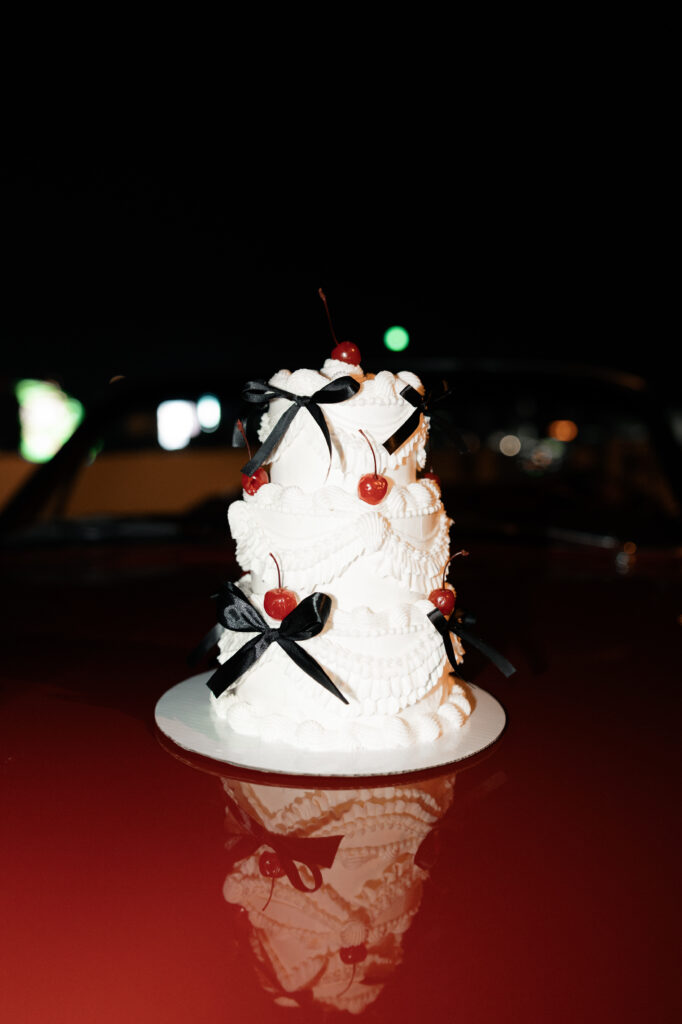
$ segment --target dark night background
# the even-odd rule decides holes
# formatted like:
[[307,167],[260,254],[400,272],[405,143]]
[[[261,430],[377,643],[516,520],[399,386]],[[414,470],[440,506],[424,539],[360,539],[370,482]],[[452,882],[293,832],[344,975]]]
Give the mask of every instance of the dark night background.
[[672,341],[661,315],[660,294],[665,291],[640,206],[626,199],[630,187],[608,166],[565,157],[559,174],[553,161],[511,171],[492,163],[465,183],[457,181],[452,163],[425,156],[420,167],[342,162],[330,176],[326,154],[293,168],[281,151],[268,163],[188,152],[144,162],[140,157],[96,153],[66,162],[48,150],[40,157],[19,160],[5,171],[2,197],[4,276],[2,330],[4,377],[35,376],[57,378],[67,390],[87,400],[115,374],[148,375],[196,364],[234,370],[236,382],[286,366],[320,365],[332,346],[316,288],[325,287],[339,338],[358,342],[366,371],[382,368],[382,330],[396,322],[408,328],[413,341],[403,360],[407,367],[422,356],[448,355],[585,361],[641,373],[666,392],[672,389],[666,354]]

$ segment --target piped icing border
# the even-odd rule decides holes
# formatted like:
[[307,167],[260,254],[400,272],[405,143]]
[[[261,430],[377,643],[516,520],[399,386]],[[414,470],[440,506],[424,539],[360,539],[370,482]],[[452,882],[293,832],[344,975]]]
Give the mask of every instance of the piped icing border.
[[449,530],[451,522],[443,511],[422,513],[439,517],[435,535],[430,540],[428,549],[421,548],[402,537],[398,528],[379,512],[363,512],[358,508],[355,517],[342,513],[328,513],[328,528],[313,537],[303,535],[298,543],[292,543],[292,538],[280,535],[265,524],[250,504],[235,501],[228,512],[231,533],[236,543],[236,558],[241,567],[263,578],[271,550],[275,549],[285,576],[291,586],[306,591],[323,588],[325,584],[337,578],[360,556],[374,554],[379,556],[373,570],[383,577],[394,578],[415,592],[427,594],[438,585],[449,550]]

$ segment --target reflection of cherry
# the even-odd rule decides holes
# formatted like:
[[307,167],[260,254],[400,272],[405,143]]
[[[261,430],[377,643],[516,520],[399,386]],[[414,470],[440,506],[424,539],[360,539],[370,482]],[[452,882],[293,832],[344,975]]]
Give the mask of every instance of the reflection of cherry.
[[325,294],[320,287],[318,293],[324,304],[332,336],[335,346],[331,353],[331,359],[338,360],[353,365],[360,365],[361,361],[361,356],[359,348],[353,343],[349,341],[338,343],[332,323]]
[[276,852],[272,850],[265,850],[261,855],[259,859],[259,870],[262,876],[271,879],[270,891],[267,900],[262,909],[263,912],[267,907],[273,895],[275,879],[283,876],[285,872],[281,865],[279,858]]
[[282,586],[282,581],[280,567],[274,555],[270,552],[270,556],[273,560],[277,568],[278,578],[278,587],[267,591],[264,596],[264,611],[271,617],[277,620],[283,620],[297,605],[297,598],[293,591],[287,589]]
[[[261,467],[254,472],[251,476],[247,474],[242,473],[242,489],[249,495],[255,494],[258,489],[265,484],[270,482],[266,470]],[[247,437],[241,420],[237,419],[237,426],[244,440],[250,461],[251,458],[251,452]]]
[[367,951],[365,943],[347,947],[342,947],[339,951],[340,959],[344,964],[353,965],[364,961],[367,956]]
[[442,583],[442,587],[434,590],[429,594],[429,599],[442,613],[447,619],[453,612],[455,607],[456,597],[456,591],[446,588],[445,583],[445,579],[448,567],[453,560],[460,556],[466,557],[469,553],[465,550],[461,550],[450,557],[443,570]]
[[366,435],[361,428],[359,431],[367,442],[372,453],[374,465],[374,474],[363,474],[358,483],[358,496],[364,501],[372,505],[376,505],[382,501],[386,495],[388,487],[388,483],[387,479],[377,473],[377,464],[374,449]]
[[278,878],[283,876],[285,872],[281,865],[278,855],[274,850],[265,850],[261,855],[259,861],[259,871],[264,877],[273,878]]

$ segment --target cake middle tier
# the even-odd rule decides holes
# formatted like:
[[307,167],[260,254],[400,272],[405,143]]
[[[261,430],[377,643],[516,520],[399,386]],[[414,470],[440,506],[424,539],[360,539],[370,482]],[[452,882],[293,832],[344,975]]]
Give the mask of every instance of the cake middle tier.
[[437,484],[428,478],[403,487],[394,485],[380,506],[371,507],[355,495],[338,487],[321,488],[314,496],[296,488],[267,483],[254,494],[232,504],[228,510],[229,525],[236,544],[237,559],[243,570],[251,573],[253,593],[260,594],[277,585],[277,570],[271,554],[278,558],[284,585],[295,591],[300,600],[317,589],[326,592],[341,609],[367,604],[379,610],[422,597],[438,586],[449,554],[449,530],[451,523],[443,508]]

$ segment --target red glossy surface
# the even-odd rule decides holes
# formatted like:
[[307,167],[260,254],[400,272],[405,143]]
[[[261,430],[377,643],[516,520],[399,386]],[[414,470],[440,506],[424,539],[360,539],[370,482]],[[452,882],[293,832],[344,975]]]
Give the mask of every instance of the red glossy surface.
[[386,478],[375,473],[370,473],[362,476],[359,481],[357,490],[360,499],[371,505],[379,504],[386,496],[388,489],[388,482]]
[[335,346],[331,353],[331,358],[340,361],[353,365],[359,365],[361,362],[361,355],[358,346],[351,342],[345,341]]
[[[181,755],[159,740],[152,723],[155,700],[187,673],[184,656],[211,623],[211,588],[228,561],[223,550],[178,548],[55,550],[5,558],[4,698],[1,720],[2,910],[3,1019],[15,1022],[262,1022],[327,1020],[313,979],[326,965],[327,938],[310,939],[305,958],[291,930],[313,920],[322,895],[330,892],[336,950],[365,946],[367,957],[345,965],[337,952],[329,1001],[366,988],[372,997],[358,1020],[401,1024],[417,1020],[482,1022],[671,1021],[678,1019],[680,702],[679,667],[680,561],[639,557],[635,572],[624,578],[578,552],[481,552],[457,577],[462,598],[479,612],[478,630],[511,657],[519,671],[508,683],[473,652],[466,657],[470,677],[496,695],[508,710],[508,728],[494,748],[453,771],[414,779],[366,780],[340,805],[337,794],[349,783],[307,782],[307,788],[324,791],[304,807],[282,791],[305,780],[257,778],[298,810],[289,816],[299,829],[344,837],[317,890],[311,869],[292,858],[307,895],[286,877],[260,878],[265,911],[237,909],[248,902],[235,852],[249,848],[248,819],[229,810],[228,795],[267,831],[282,827],[252,796],[254,782],[227,767]],[[444,813],[431,828],[416,814],[401,845],[388,831],[407,827],[409,815],[385,810],[395,787],[422,791]],[[402,898],[410,921],[378,942],[372,928]],[[281,963],[309,963],[287,995]],[[339,897],[362,875],[365,882],[349,908]],[[285,928],[271,924],[291,904],[299,916]],[[362,836],[357,827],[372,811],[380,825]],[[270,847],[267,841],[248,855],[256,859]],[[330,817],[313,808],[337,807]]]

